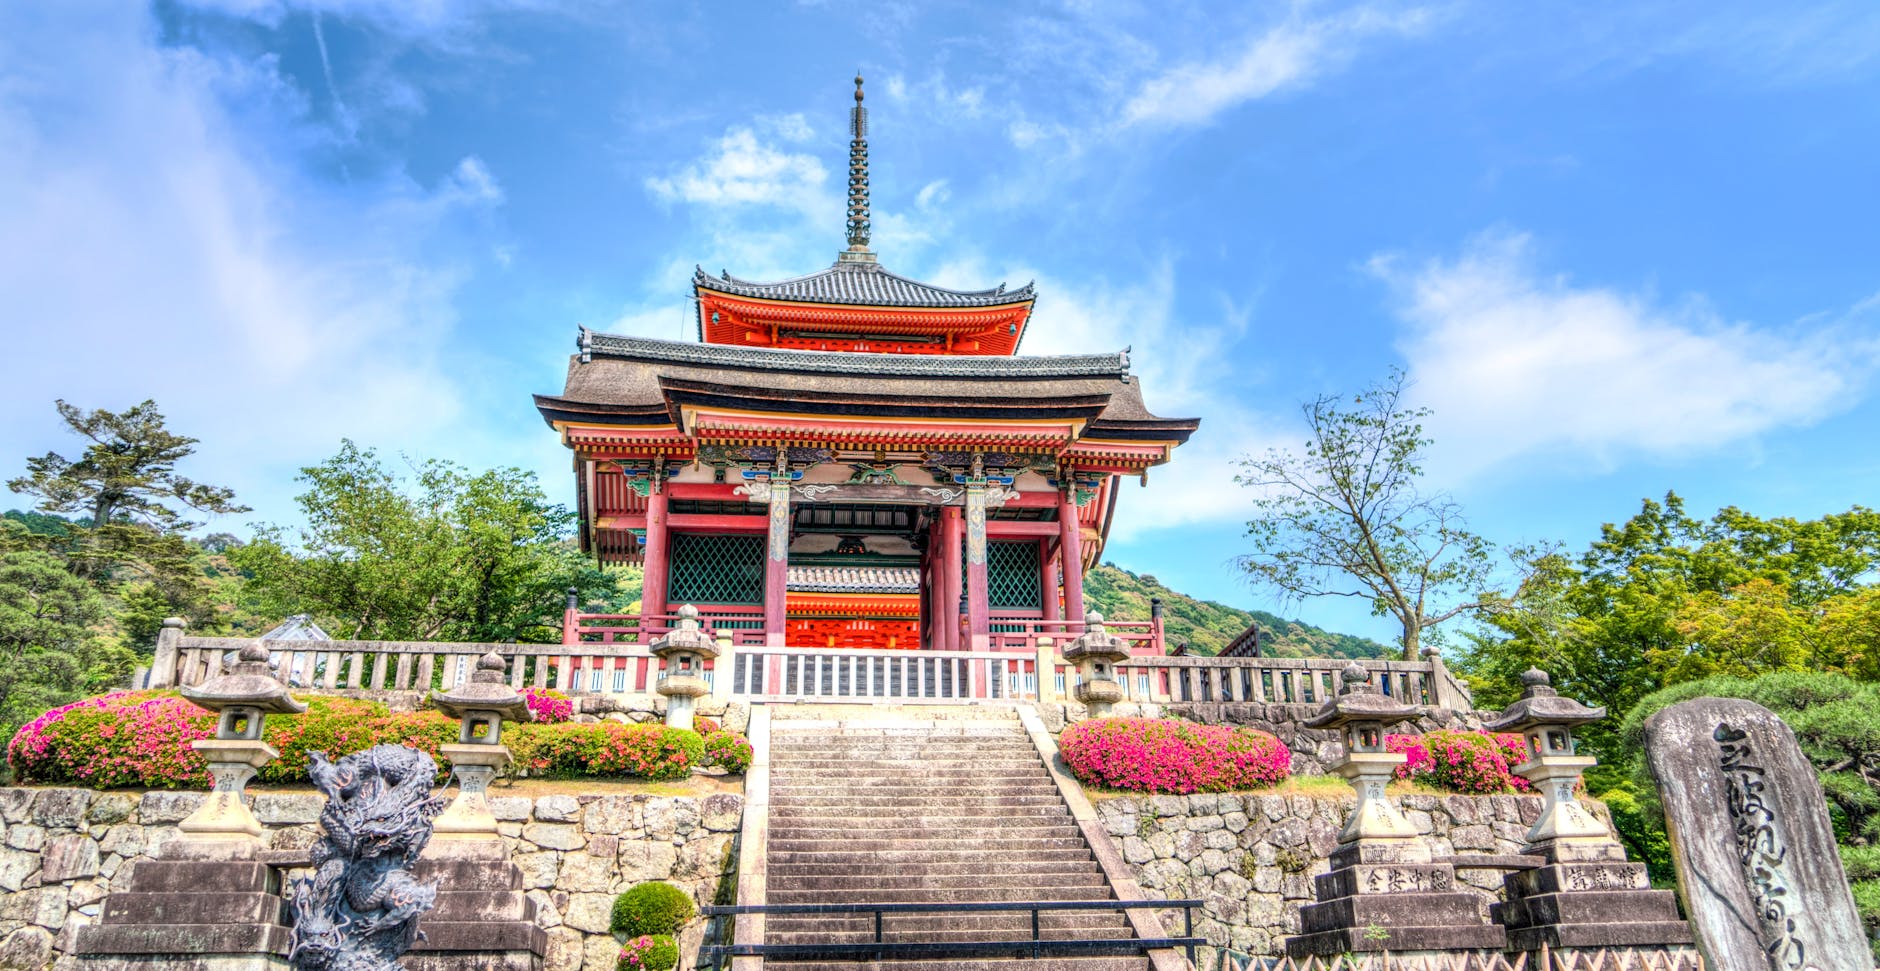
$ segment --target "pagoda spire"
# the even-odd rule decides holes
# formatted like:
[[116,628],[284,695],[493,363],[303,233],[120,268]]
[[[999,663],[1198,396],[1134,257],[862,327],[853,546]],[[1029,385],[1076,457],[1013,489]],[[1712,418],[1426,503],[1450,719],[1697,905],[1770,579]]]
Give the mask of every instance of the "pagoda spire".
[[845,259],[860,261],[873,261],[869,247],[871,228],[869,197],[867,133],[867,110],[864,106],[863,77],[858,73],[855,79],[854,106],[851,110],[850,124],[851,138],[849,168],[847,218],[846,222],[848,249],[843,255]]

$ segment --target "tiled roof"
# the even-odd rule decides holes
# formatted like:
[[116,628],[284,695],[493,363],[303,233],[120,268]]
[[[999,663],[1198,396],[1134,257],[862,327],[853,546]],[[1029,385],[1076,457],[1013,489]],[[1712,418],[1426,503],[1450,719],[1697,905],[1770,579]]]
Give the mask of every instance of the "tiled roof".
[[748,369],[826,374],[878,375],[923,378],[1018,378],[1122,376],[1129,368],[1127,353],[1048,356],[989,356],[834,353],[683,342],[582,331],[580,349],[595,358],[608,357],[671,363],[698,367]]
[[914,567],[807,565],[792,565],[787,570],[786,588],[791,591],[832,593],[893,594],[916,593],[919,589],[919,570]]
[[763,299],[864,306],[936,308],[970,308],[1006,305],[1035,300],[1035,287],[1031,282],[1015,290],[1007,290],[1003,284],[991,289],[974,291],[953,290],[915,281],[886,270],[875,263],[843,261],[816,273],[771,283],[748,281],[723,274],[714,278],[699,267],[695,272],[694,286],[734,295]]

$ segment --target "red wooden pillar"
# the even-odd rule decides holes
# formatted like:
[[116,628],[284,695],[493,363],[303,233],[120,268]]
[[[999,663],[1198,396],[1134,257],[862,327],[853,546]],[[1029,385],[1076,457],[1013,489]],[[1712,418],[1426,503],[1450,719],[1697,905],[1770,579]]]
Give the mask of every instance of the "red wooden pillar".
[[786,464],[780,456],[777,473],[770,478],[768,535],[765,580],[765,646],[783,647],[786,639],[786,601],[787,557],[790,533],[789,481]]
[[1047,555],[1049,548],[1047,541],[1040,539],[1039,547],[1041,603],[1042,619],[1049,621],[1061,619],[1058,588],[1058,565],[1054,558]]
[[1063,576],[1065,619],[1071,622],[1070,632],[1081,632],[1085,611],[1082,584],[1081,527],[1075,496],[1075,485],[1059,496],[1060,556]]
[[662,483],[655,480],[647,500],[643,578],[642,615],[658,615],[668,613],[667,594],[669,575],[669,562],[668,501]]
[[943,557],[941,562],[943,598],[939,624],[946,635],[943,650],[961,650],[959,607],[962,594],[963,569],[962,554],[964,525],[960,508],[947,507],[943,521],[942,540]]

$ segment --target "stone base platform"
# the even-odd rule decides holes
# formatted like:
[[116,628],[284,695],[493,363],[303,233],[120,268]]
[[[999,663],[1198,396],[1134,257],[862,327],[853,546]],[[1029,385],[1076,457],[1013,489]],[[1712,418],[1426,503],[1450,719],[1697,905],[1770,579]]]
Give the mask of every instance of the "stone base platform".
[[1674,892],[1651,889],[1644,864],[1626,862],[1618,844],[1591,847],[1545,846],[1535,848],[1548,863],[1537,868],[1510,874],[1505,880],[1507,902],[1491,905],[1492,916],[1506,927],[1510,951],[1537,951],[1541,949],[1673,946],[1690,946],[1694,939],[1690,926],[1679,916]]
[[434,908],[423,916],[418,927],[423,936],[400,961],[406,971],[541,971],[548,943],[547,932],[536,924],[536,904],[525,896],[521,869],[509,860],[500,842],[434,840],[412,871],[417,880],[440,887]]
[[77,967],[90,971],[115,971],[134,968],[158,971],[274,971],[285,968],[289,941],[285,900],[280,895],[280,871],[255,860],[162,860],[141,860],[132,865],[127,889],[109,894],[103,902],[99,923],[79,929],[76,939]]

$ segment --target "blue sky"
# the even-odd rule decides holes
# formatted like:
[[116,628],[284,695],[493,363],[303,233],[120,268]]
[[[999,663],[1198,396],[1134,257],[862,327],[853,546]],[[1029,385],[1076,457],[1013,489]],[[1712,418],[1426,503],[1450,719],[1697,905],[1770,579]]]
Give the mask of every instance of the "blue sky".
[[293,519],[294,470],[332,454],[343,435],[382,450],[536,469],[555,498],[572,501],[566,455],[529,406],[529,392],[556,392],[577,325],[670,338],[691,335],[686,281],[694,264],[762,279],[824,267],[840,245],[850,76],[868,77],[877,252],[897,272],[955,286],[1040,283],[1027,353],[1133,349],[1152,408],[1205,421],[1176,464],[1125,490],[1110,558],[1189,592],[1384,637],[1390,627],[1339,601],[1278,606],[1234,571],[1250,497],[1231,481],[1236,456],[1300,443],[1297,402],[1407,368],[1419,402],[1435,409],[1430,481],[1461,499],[1478,529],[1504,544],[1555,538],[1577,548],[1645,498],[1675,488],[1694,506],[1809,517],[1875,501],[1880,474],[1880,179],[1880,6],[1849,3],[859,3],[606,5],[546,0],[197,0],[153,6],[107,0],[0,6],[0,465],[15,475],[25,455],[78,446],[56,427],[52,398],[117,409],[149,396],[203,446],[187,472],[235,488],[256,512],[213,528]]

